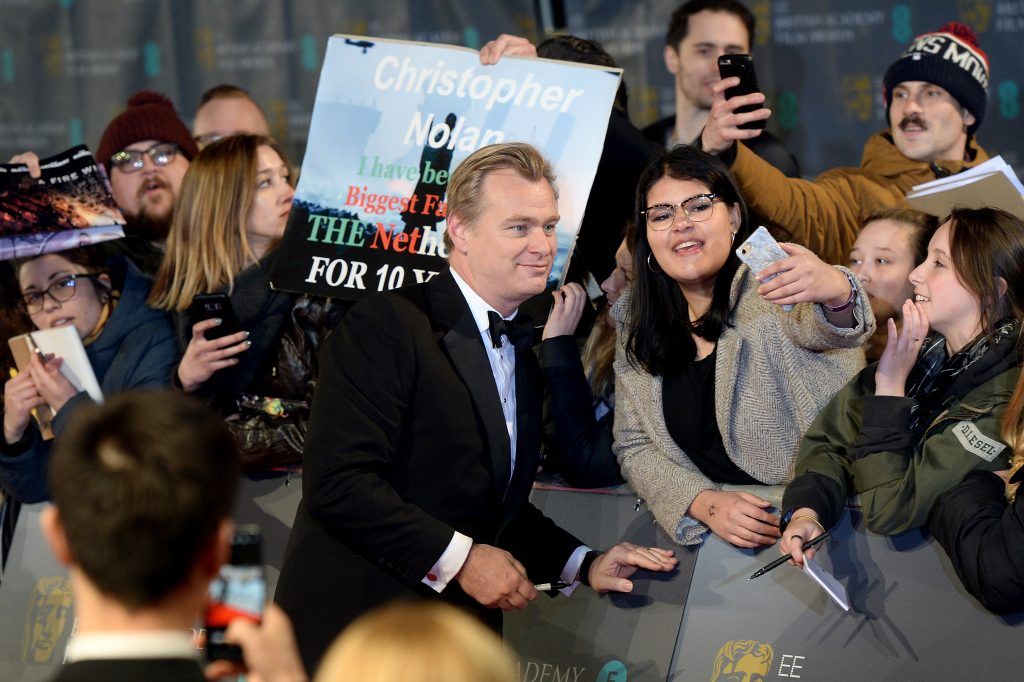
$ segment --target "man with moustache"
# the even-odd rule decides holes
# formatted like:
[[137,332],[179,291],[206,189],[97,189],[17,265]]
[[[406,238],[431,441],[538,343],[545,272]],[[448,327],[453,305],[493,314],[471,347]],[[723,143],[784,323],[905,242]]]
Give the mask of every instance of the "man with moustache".
[[449,177],[445,241],[451,268],[423,284],[367,297],[357,303],[322,347],[317,391],[305,442],[303,495],[286,551],[275,599],[293,619],[302,656],[311,671],[339,631],[359,615],[389,601],[439,598],[468,610],[499,630],[502,610],[524,608],[539,595],[534,583],[564,581],[570,592],[578,581],[600,591],[632,591],[631,575],[639,568],[666,572],[676,565],[671,551],[620,543],[605,552],[594,552],[549,520],[528,501],[538,462],[541,436],[541,371],[530,348],[534,328],[517,310],[524,301],[544,291],[557,249],[558,207],[551,168],[536,149],[520,142],[486,146],[463,160]]
[[[675,80],[675,114],[659,120],[643,129],[644,135],[660,145],[670,148],[679,143],[690,144],[698,139],[705,125],[713,100],[712,88],[719,80],[718,58],[725,54],[751,54],[756,25],[754,16],[746,6],[737,0],[690,0],[676,9],[671,16],[663,54],[666,68]],[[774,135],[766,131],[748,141],[749,149],[790,177],[801,177],[797,160]]]
[[920,35],[886,71],[883,82],[889,129],[873,135],[866,143],[860,167],[830,169],[813,181],[787,178],[752,153],[745,142],[756,138],[760,131],[737,128],[738,124],[770,117],[770,111],[764,108],[748,113],[733,113],[741,105],[762,103],[765,97],[759,93],[725,100],[724,91],[735,84],[736,79],[726,79],[714,87],[715,101],[700,140],[704,149],[719,155],[730,165],[751,210],[787,228],[797,240],[831,263],[845,263],[865,217],[873,212],[905,204],[905,197],[914,185],[959,172],[989,158],[973,137],[984,118],[990,67],[972,29],[958,22],[950,22],[934,32]]
[[119,245],[143,271],[152,274],[159,265],[163,252],[163,244],[170,226],[175,201],[190,161],[198,151],[196,144],[168,97],[153,91],[141,91],[129,98],[125,110],[110,122],[102,134],[96,156],[107,171],[115,200],[127,220],[126,237]]

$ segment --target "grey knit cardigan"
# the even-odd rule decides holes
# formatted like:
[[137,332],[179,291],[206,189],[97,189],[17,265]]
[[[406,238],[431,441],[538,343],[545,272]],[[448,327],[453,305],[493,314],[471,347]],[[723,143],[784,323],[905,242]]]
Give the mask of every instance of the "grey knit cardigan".
[[[861,345],[871,336],[876,325],[866,294],[858,282],[859,294],[854,314],[856,326],[847,330],[830,325],[818,304],[801,303],[788,312],[756,295],[758,283],[745,264],[737,272],[730,289],[731,319],[718,340],[715,370],[715,413],[727,455],[738,467],[766,485],[791,481],[799,440],[819,411],[866,364]],[[704,476],[669,435],[664,418],[662,379],[633,366],[626,360],[624,321],[629,312],[631,296],[627,290],[613,309],[619,340],[614,366],[616,379],[613,451],[617,457],[624,477],[649,506],[656,520],[679,545],[699,544],[708,528],[686,514],[694,498],[701,492],[722,487]]]

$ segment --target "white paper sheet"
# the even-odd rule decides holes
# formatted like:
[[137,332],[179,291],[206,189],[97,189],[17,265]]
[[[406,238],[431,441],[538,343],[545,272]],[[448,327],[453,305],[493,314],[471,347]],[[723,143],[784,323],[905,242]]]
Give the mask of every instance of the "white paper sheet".
[[849,611],[848,595],[844,586],[826,570],[819,565],[812,559],[805,557],[803,564],[803,571],[821,586],[838,605],[846,611]]

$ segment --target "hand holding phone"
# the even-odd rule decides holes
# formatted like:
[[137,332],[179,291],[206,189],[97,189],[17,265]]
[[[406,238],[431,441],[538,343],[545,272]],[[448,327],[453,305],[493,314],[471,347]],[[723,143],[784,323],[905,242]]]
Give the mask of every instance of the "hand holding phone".
[[[747,264],[756,277],[759,273],[771,263],[790,257],[772,236],[764,226],[759,226],[735,251],[741,261]],[[786,304],[781,307],[788,312],[793,308],[793,304]],[[775,278],[779,273],[765,279],[763,283]]]
[[[740,80],[740,84],[725,91],[726,99],[755,93],[760,91],[752,57],[748,54],[725,54],[718,58],[719,73],[722,79],[737,76]],[[765,129],[766,119],[760,119],[737,125],[739,129]],[[733,113],[738,114],[753,112],[763,108],[764,104],[748,104],[736,108]]]
[[233,309],[230,298],[224,293],[212,293],[208,294],[197,294],[193,299],[187,311],[187,318],[189,322],[189,328],[201,321],[211,319],[221,319],[220,324],[204,332],[205,338],[209,340],[217,339],[240,331],[241,327]]
[[230,562],[222,566],[218,575],[211,583],[208,603],[205,616],[207,660],[243,661],[241,648],[226,641],[224,632],[233,620],[241,618],[257,624],[261,623],[267,596],[267,587],[263,572],[261,553],[262,537],[260,527],[253,525],[244,525],[236,528],[232,541]]

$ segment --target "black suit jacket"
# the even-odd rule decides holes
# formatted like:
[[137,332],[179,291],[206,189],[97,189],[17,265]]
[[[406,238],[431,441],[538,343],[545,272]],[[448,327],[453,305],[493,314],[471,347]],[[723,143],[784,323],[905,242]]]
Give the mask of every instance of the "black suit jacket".
[[172,659],[110,659],[86,660],[68,664],[62,667],[51,682],[107,682],[113,680],[121,682],[205,682],[203,671],[197,661],[177,658]]
[[[486,351],[466,301],[449,271],[425,284],[364,299],[356,304],[321,349],[319,381],[305,443],[303,496],[290,537],[275,598],[292,618],[307,670],[313,670],[331,641],[352,619],[378,605],[397,599],[439,596],[420,582],[445,550],[456,530],[481,543],[501,546],[520,559],[533,581],[556,580],[579,541],[547,519],[527,501],[539,459],[542,396],[540,371],[534,355],[525,349],[516,357],[517,427],[517,462],[510,479],[509,438]],[[500,627],[501,612],[482,608],[451,581],[440,597],[473,610],[493,626]]]

